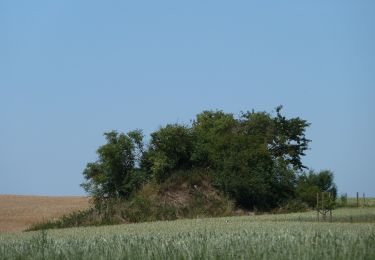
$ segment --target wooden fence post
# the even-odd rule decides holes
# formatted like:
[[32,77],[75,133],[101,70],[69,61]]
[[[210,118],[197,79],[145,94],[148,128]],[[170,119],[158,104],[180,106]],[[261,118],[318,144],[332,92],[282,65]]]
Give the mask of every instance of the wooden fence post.
[[357,199],[357,207],[359,207],[359,193],[358,192],[356,193],[357,197],[356,195]]
[[366,206],[365,201],[365,193],[363,193],[363,207],[365,207]]
[[316,206],[317,214],[317,220],[319,223],[319,193],[317,193],[317,202]]

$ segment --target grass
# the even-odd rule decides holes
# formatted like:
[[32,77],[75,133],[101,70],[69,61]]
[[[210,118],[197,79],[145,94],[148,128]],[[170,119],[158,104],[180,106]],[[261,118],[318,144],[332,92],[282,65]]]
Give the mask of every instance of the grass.
[[[6,234],[0,235],[0,259],[375,259],[375,224],[366,222],[372,222],[375,218],[375,208],[356,209],[352,208],[344,208],[334,211],[335,223],[323,223],[311,222],[314,218],[314,212],[279,215],[267,215],[180,220],[84,228],[76,228],[31,232],[19,234]],[[354,221],[362,223],[350,223],[350,216]]]
[[[375,207],[375,198],[365,198],[365,200],[362,200],[364,199],[360,197],[359,200],[359,206],[362,207]],[[347,199],[347,203],[346,207],[357,207],[357,199],[351,197]]]
[[[343,223],[375,223],[375,208],[369,208],[339,208],[333,211],[332,222]],[[317,215],[316,211],[310,211],[303,213],[297,213],[274,215],[264,215],[256,216],[259,220],[266,221],[285,221],[308,222],[317,222]],[[329,219],[328,214],[327,216],[327,222]],[[320,215],[320,221],[322,218]]]

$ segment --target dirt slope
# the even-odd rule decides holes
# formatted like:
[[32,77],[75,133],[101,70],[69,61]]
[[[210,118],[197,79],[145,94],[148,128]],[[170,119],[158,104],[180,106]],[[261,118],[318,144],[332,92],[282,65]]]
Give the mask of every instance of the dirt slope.
[[0,195],[0,232],[19,232],[25,229],[30,225],[46,219],[56,218],[61,216],[74,210],[89,208],[89,197],[73,196],[52,197],[46,196],[33,196],[11,195]]

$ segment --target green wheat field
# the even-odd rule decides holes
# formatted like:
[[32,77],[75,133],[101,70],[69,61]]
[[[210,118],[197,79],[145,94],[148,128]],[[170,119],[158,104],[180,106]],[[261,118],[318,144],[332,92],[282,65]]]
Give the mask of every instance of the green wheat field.
[[375,259],[375,208],[346,208],[333,211],[333,222],[316,222],[316,212],[312,212],[280,215],[265,215],[181,220],[110,226],[65,229],[31,232],[16,234],[0,234],[0,259],[321,259]]

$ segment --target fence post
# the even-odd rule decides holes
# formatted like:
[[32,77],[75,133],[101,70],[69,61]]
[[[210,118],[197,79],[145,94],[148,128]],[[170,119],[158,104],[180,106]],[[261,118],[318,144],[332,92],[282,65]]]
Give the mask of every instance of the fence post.
[[322,192],[322,207],[323,217],[323,221],[327,220],[326,219],[326,214],[324,206],[324,199],[325,195],[324,197],[324,192]]
[[330,222],[332,222],[332,210],[330,210]]
[[363,207],[365,207],[366,206],[365,201],[365,193],[363,193]]
[[359,207],[359,193],[358,192],[356,193],[357,197],[357,207]]
[[317,214],[317,220],[319,223],[319,193],[317,193],[317,202],[316,206]]
[[331,191],[329,194],[329,208],[330,218],[330,222],[332,222],[332,200],[333,196]]

